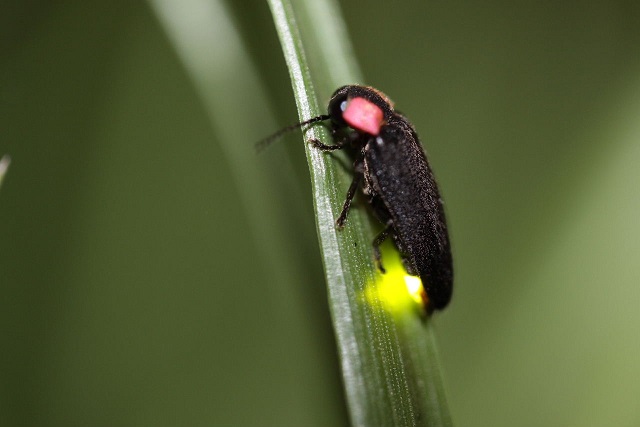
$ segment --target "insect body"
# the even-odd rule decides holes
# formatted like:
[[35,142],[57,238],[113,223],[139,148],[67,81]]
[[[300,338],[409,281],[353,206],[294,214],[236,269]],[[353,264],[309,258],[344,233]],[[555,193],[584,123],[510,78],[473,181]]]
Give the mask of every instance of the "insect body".
[[394,110],[391,101],[382,93],[371,87],[349,85],[337,89],[329,102],[328,115],[318,116],[299,125],[305,125],[329,119],[335,145],[326,145],[315,139],[310,142],[317,148],[324,151],[351,149],[354,155],[354,176],[341,213],[336,222],[340,228],[344,225],[357,188],[361,186],[375,214],[386,227],[373,241],[374,254],[379,267],[383,272],[379,247],[386,238],[391,237],[401,254],[405,267],[410,274],[420,276],[425,289],[427,312],[444,308],[450,301],[453,284],[452,257],[443,206],[433,174],[414,128],[404,116]]

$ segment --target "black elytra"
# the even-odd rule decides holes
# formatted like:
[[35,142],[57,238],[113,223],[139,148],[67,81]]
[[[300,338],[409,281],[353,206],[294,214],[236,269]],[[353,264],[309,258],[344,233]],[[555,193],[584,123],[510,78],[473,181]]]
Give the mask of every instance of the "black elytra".
[[407,272],[420,277],[426,293],[426,309],[428,313],[445,308],[451,299],[453,284],[453,271],[451,250],[442,200],[432,170],[413,126],[403,115],[395,111],[391,102],[386,96],[374,88],[349,84],[337,89],[332,96],[328,106],[328,115],[319,116],[285,129],[262,142],[267,143],[292,128],[330,119],[330,125],[335,145],[326,145],[317,140],[309,141],[317,148],[324,151],[343,149],[351,150],[355,158],[352,183],[350,187],[341,213],[336,222],[339,227],[343,226],[357,189],[361,187],[377,218],[385,225],[385,229],[377,236],[373,243],[375,257],[379,268],[384,272],[380,259],[379,246],[387,237],[391,237],[399,251]]

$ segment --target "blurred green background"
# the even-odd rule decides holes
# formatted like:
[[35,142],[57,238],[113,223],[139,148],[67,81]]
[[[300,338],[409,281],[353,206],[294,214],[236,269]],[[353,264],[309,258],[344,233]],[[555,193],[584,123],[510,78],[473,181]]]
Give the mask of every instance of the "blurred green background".
[[[297,119],[288,76],[266,3],[255,0],[217,4],[221,25],[212,28],[225,55],[215,64],[222,72],[210,82],[217,102],[207,105],[150,3],[27,0],[0,4],[0,155],[10,153],[13,161],[0,190],[0,425],[189,425],[322,426],[347,424],[336,351],[330,324],[305,161],[299,136],[294,135],[255,157],[252,142]],[[368,81],[390,95],[415,124],[428,151],[446,201],[456,261],[456,289],[452,306],[434,318],[452,417],[457,426],[634,426],[640,424],[640,261],[640,3],[629,1],[541,2],[390,2],[341,3],[357,57]]]

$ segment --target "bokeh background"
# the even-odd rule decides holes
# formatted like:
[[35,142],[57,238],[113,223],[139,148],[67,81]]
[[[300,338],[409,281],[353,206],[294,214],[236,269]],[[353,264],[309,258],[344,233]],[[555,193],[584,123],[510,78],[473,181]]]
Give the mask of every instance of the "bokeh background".
[[[256,157],[250,148],[253,142],[297,118],[288,76],[266,3],[255,0],[217,3],[219,47],[235,46],[218,64],[225,78],[212,81],[219,102],[207,106],[150,3],[30,0],[0,4],[0,155],[10,153],[13,161],[0,190],[0,426],[153,425],[321,426],[347,424],[335,346],[330,325],[305,160],[297,134]],[[457,426],[637,426],[640,422],[640,221],[640,4],[632,1],[550,2],[390,2],[380,0],[340,4],[357,57],[368,83],[385,91],[415,123],[431,158],[446,201],[456,260],[456,291],[451,307],[434,318],[452,418]]]

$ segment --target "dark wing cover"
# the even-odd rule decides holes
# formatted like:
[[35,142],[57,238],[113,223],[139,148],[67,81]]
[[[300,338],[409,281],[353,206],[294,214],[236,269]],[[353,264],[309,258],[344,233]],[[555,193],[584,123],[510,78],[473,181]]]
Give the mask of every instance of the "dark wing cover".
[[442,202],[434,177],[422,147],[415,132],[409,122],[400,115],[396,115],[381,131],[379,137],[370,141],[365,160],[373,189],[384,203],[393,222],[394,237],[405,261],[421,277],[431,304],[437,309],[445,308],[451,298],[453,277],[452,260],[449,240]]

